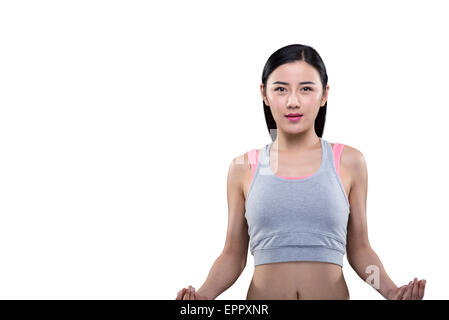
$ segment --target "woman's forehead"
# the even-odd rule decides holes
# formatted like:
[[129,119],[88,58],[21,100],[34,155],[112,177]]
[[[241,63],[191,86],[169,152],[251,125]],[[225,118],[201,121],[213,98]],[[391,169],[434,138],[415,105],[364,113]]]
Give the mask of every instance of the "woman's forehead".
[[288,82],[290,85],[304,81],[312,81],[316,83],[319,79],[318,73],[314,67],[302,61],[297,62],[284,64],[276,68],[270,75],[268,80],[270,85],[274,82],[279,81]]

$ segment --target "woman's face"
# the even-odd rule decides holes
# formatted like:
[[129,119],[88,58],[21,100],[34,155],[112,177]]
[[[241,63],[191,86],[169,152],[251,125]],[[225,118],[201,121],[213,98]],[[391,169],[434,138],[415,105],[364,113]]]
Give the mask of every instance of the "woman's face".
[[[314,123],[320,107],[326,103],[329,86],[326,86],[326,90],[323,95],[322,85],[319,74],[315,68],[309,64],[303,61],[297,61],[285,64],[276,68],[270,75],[267,80],[266,96],[264,95],[263,84],[260,86],[263,99],[270,108],[278,130],[282,130],[288,133],[296,133],[314,129]],[[285,116],[291,113],[298,113],[303,115],[299,120],[295,121],[290,120]]]

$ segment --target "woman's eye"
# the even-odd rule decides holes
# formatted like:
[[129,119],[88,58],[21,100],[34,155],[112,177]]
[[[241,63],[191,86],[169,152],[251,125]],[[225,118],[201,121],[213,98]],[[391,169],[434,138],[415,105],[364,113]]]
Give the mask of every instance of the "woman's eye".
[[[276,89],[275,87],[275,91],[285,92],[285,88],[281,87],[277,87]],[[305,87],[301,89],[308,89],[303,91],[314,91],[309,87]]]

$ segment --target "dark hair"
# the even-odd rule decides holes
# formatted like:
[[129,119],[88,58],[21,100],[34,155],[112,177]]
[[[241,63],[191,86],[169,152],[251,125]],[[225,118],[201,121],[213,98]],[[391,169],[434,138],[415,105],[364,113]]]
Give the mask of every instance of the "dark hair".
[[[328,79],[326,69],[324,63],[316,50],[310,46],[298,44],[293,44],[281,48],[274,52],[268,59],[264,67],[262,74],[262,80],[264,93],[266,97],[266,90],[267,80],[269,76],[277,67],[286,63],[297,61],[304,61],[313,66],[318,71],[322,84],[324,93],[326,88]],[[271,112],[270,107],[266,105],[263,100],[263,107],[268,130],[273,142],[276,138],[277,134],[277,127]],[[318,137],[322,137],[324,129],[327,105],[327,100],[325,105],[319,108],[319,111],[315,120],[315,131]]]

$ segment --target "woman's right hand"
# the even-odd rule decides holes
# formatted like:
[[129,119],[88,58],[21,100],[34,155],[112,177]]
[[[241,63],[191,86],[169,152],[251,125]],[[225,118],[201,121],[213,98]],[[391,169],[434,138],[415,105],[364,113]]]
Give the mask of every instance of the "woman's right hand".
[[194,287],[190,286],[186,288],[184,288],[177,293],[176,300],[208,300],[208,298],[206,296],[199,294],[196,292]]

